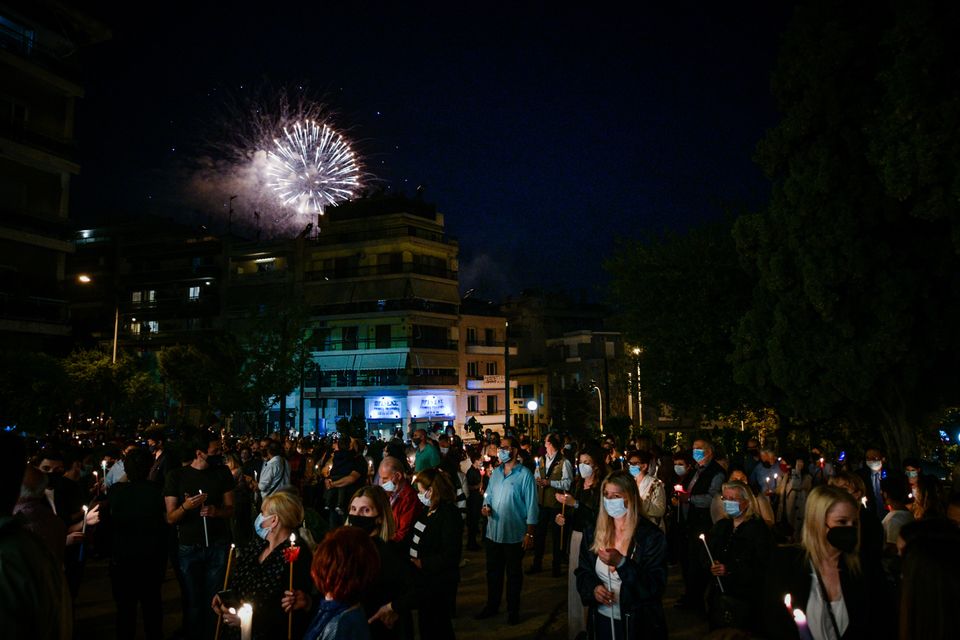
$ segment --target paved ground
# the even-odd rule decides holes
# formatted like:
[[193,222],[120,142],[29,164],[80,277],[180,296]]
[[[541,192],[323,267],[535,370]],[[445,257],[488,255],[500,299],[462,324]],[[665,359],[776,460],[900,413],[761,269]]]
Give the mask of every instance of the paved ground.
[[[458,600],[458,616],[454,621],[458,639],[464,640],[534,638],[548,640],[567,640],[566,611],[566,578],[552,578],[549,570],[533,576],[525,576],[522,600],[521,624],[514,626],[506,625],[506,614],[480,622],[473,620],[472,616],[483,607],[486,596],[483,552],[466,552]],[[93,561],[89,564],[76,609],[76,639],[81,640],[107,640],[115,637],[114,608],[105,561]],[[707,633],[706,623],[694,614],[672,609],[672,603],[682,589],[678,568],[671,568],[667,592],[664,602],[670,630],[670,638],[689,640],[700,638]],[[163,590],[165,616],[164,621],[164,637],[169,637],[180,625],[179,591],[172,573],[168,573]],[[142,629],[136,638],[143,638]]]

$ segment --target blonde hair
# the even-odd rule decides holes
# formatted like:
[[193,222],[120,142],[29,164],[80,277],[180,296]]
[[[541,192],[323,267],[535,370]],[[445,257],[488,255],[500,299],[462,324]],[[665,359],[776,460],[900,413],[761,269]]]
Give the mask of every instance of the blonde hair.
[[295,530],[299,527],[304,520],[304,509],[302,501],[296,494],[286,491],[279,491],[263,499],[263,508],[267,515],[277,515],[281,525],[285,528]]
[[729,489],[738,491],[743,499],[747,501],[748,505],[746,511],[740,515],[747,516],[760,516],[760,511],[757,500],[752,490],[743,483],[739,481],[728,481],[722,484],[722,492]]
[[640,514],[641,503],[636,482],[627,471],[613,471],[603,482],[601,486],[601,496],[594,540],[591,550],[595,552],[615,546],[615,528],[614,519],[607,513],[604,503],[605,489],[608,484],[613,484],[622,491],[627,509],[626,522],[626,529],[627,537],[632,539]]
[[380,529],[377,535],[382,541],[387,542],[393,538],[396,528],[393,514],[388,495],[382,487],[374,485],[368,485],[362,487],[356,491],[350,499],[349,504],[359,497],[366,497],[370,499],[376,508],[381,521]]
[[[855,515],[859,520],[859,507],[855,499],[846,490],[832,486],[818,486],[809,493],[806,504],[802,534],[802,544],[807,558],[818,568],[829,555],[831,546],[827,539],[828,528],[825,522],[829,513],[838,503],[846,503],[852,508]],[[858,538],[856,547],[849,553],[842,554],[847,567],[852,573],[856,574],[860,573],[859,554],[859,527],[857,527]]]

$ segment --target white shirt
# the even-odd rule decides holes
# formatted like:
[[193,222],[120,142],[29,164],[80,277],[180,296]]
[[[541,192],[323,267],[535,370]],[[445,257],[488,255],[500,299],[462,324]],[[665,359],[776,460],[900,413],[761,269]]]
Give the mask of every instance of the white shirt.
[[610,605],[600,605],[597,610],[601,615],[617,620],[621,620],[620,599],[620,594],[622,582],[617,571],[613,570],[598,557],[595,566],[595,572],[600,579],[603,586],[614,594],[614,604]]
[[[812,569],[811,576],[811,582],[810,595],[807,602],[805,611],[810,632],[814,640],[841,640],[836,637],[830,615],[825,608],[825,604],[821,593],[821,589],[816,572]],[[841,599],[830,603],[836,623],[841,635],[845,633],[849,624],[848,613],[841,593]]]

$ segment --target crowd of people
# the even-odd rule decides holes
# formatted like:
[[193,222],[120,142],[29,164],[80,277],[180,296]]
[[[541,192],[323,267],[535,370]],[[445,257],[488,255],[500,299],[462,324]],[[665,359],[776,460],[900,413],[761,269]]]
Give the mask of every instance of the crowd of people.
[[735,637],[814,639],[956,637],[948,606],[960,596],[960,496],[947,494],[937,479],[924,474],[921,460],[904,459],[902,471],[890,468],[881,449],[868,447],[860,464],[827,458],[820,448],[780,454],[751,437],[740,454],[724,454],[702,437],[688,450],[664,451],[646,436],[621,444],[610,438],[580,441],[551,431],[542,442],[487,431],[478,442],[465,443],[453,431],[434,428],[365,441],[342,433],[324,439],[284,437],[280,432],[261,439],[202,429],[174,435],[153,428],[134,439],[90,448],[53,438],[29,450],[21,437],[1,434],[0,609],[13,637],[68,638],[87,559],[94,557],[108,561],[119,638],[134,638],[139,608],[146,639],[164,638],[161,586],[170,567],[180,587],[183,638],[241,638],[242,604],[252,604],[252,638],[453,638],[463,550],[485,551],[486,603],[471,616],[515,625],[522,621],[524,577],[544,572],[567,579],[567,626],[570,639],[669,638],[664,596],[671,564],[682,572],[684,595],[670,604],[703,615],[713,632]]

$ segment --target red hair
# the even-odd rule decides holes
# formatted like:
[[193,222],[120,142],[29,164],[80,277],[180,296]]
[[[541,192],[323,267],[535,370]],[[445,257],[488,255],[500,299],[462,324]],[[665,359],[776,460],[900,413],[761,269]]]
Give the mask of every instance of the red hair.
[[311,572],[314,582],[321,594],[331,594],[335,600],[351,605],[357,602],[376,579],[380,571],[380,557],[369,535],[359,527],[341,527],[327,534],[314,553]]

